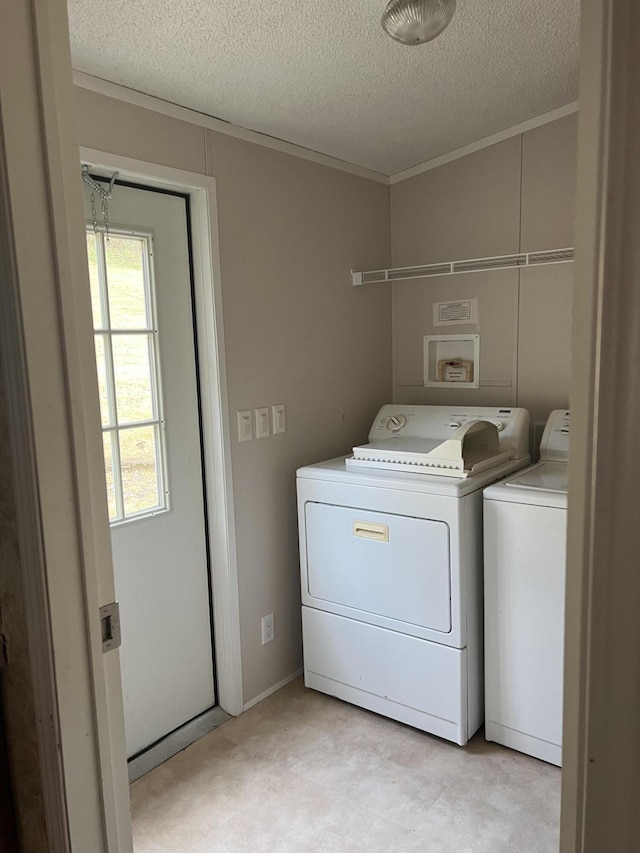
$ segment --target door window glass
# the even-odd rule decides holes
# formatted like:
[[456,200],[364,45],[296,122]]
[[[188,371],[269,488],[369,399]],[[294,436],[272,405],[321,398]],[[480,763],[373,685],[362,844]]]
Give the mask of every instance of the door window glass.
[[153,286],[151,239],[149,235],[111,233],[107,241],[103,232],[87,228],[87,243],[97,369],[109,514],[111,524],[166,510],[168,498],[161,391],[159,382],[158,337]]

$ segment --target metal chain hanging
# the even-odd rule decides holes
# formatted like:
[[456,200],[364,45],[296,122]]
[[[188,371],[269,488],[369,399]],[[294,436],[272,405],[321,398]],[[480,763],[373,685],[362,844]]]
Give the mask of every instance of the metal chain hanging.
[[110,243],[109,232],[109,201],[111,200],[114,183],[118,176],[117,172],[113,173],[109,181],[108,190],[103,186],[89,174],[89,166],[83,163],[82,168],[82,179],[89,187],[91,191],[90,196],[92,222],[94,233],[98,232],[98,223],[96,207],[96,193],[101,197],[101,210],[104,226],[107,245]]

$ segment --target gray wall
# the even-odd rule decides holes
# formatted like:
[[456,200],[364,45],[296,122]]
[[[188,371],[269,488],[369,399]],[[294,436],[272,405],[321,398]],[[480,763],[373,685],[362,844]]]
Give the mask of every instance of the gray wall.
[[[393,284],[393,306],[387,286],[350,287],[348,271],[572,246],[575,157],[575,115],[549,124],[391,186],[386,186],[77,88],[78,138],[82,145],[216,177],[217,186],[223,301],[232,443],[245,704],[301,666],[297,534],[295,522],[295,469],[300,465],[347,452],[353,443],[364,439],[377,407],[394,396],[399,402],[519,405],[530,409],[534,421],[543,421],[551,409],[568,405],[572,265],[468,275]],[[480,331],[481,339],[481,387],[477,390],[425,389],[422,384],[422,337],[432,332],[432,303],[472,296],[479,300],[479,327],[452,326],[450,332]],[[235,411],[285,402],[287,409],[287,433],[239,444],[235,435]],[[260,616],[275,612],[276,640],[265,647],[260,643]]]
[[[552,409],[568,406],[573,264],[398,282],[393,285],[394,392],[397,402],[475,405],[519,405],[530,410],[533,421],[544,421]],[[392,263],[395,267],[573,246],[573,230],[576,157],[576,115],[571,115],[392,185],[391,190]],[[460,334],[469,332],[481,334],[480,389],[424,389],[422,377],[422,338],[429,334]],[[478,324],[434,327],[432,323],[432,303],[467,298],[478,299]]]
[[[347,452],[353,444],[364,440],[377,408],[391,397],[391,298],[387,288],[352,288],[349,269],[389,264],[389,188],[384,185],[221,134],[77,88],[78,139],[81,145],[216,177],[223,303],[237,539],[244,698],[245,704],[301,667],[300,605],[295,500],[295,471],[298,466]],[[285,402],[287,415],[287,433],[248,442],[237,442],[235,411]],[[275,613],[275,641],[261,646],[260,617],[270,612]]]

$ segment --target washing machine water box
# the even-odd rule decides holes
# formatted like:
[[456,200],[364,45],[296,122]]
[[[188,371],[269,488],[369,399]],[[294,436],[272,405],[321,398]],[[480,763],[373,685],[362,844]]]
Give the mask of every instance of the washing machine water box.
[[[369,435],[371,443],[386,442],[393,453],[421,455],[442,448],[440,460],[464,462],[465,470],[452,477],[451,468],[439,473],[432,454],[428,463],[412,465],[395,457],[396,469],[378,464],[394,458],[383,446],[385,460],[369,452],[379,447],[363,446],[373,464],[351,465],[346,457],[299,469],[297,479],[302,594],[305,682],[308,686],[462,744],[482,723],[482,642],[481,631],[482,487],[528,463],[528,415],[524,410],[473,407],[385,406],[377,415]],[[484,437],[465,446],[471,435]]]

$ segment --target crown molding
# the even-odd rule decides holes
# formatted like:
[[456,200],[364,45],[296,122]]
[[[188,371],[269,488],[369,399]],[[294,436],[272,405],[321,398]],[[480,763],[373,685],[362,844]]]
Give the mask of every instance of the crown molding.
[[387,185],[392,185],[503,141],[577,112],[578,101],[548,112],[417,165],[389,176],[256,131],[241,127],[197,111],[79,71],[73,70],[73,81],[76,86],[146,109],[264,147]]
[[237,126],[223,120],[199,112],[79,71],[73,70],[73,81],[76,86],[109,97],[236,138],[312,162],[339,170],[387,185],[389,184],[388,176],[368,169],[262,133]]
[[429,160],[410,168],[394,174],[389,177],[389,183],[392,185],[448,163],[513,137],[524,133],[577,112],[579,103],[575,101],[565,106],[558,108],[526,121]]

